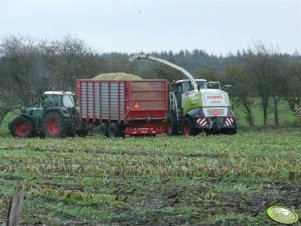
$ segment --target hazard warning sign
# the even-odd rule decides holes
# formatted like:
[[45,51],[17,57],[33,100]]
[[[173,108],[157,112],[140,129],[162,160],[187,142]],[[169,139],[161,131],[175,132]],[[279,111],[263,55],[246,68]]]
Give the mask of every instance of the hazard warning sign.
[[137,101],[134,105],[134,109],[140,109],[140,106],[138,102]]

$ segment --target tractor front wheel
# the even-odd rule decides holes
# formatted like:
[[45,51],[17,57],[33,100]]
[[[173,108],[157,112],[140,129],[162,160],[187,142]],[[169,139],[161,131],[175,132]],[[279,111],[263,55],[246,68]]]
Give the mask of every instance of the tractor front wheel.
[[66,136],[65,125],[64,119],[62,115],[58,112],[50,112],[46,114],[43,119],[43,130],[47,138],[48,137],[55,138],[62,137]]
[[172,136],[172,135],[176,135],[177,133],[177,120],[176,116],[174,112],[169,112],[171,113],[168,113],[166,120],[166,131],[167,135]]
[[19,116],[16,118],[10,123],[9,128],[11,133],[13,137],[26,138],[30,138],[33,136],[34,128],[32,121],[28,118],[24,116]]

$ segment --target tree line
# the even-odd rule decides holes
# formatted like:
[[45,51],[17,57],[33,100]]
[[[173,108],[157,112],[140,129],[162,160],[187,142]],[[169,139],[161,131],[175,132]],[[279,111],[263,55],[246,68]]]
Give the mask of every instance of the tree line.
[[[34,41],[29,38],[17,36],[8,36],[0,40],[0,125],[8,113],[26,106],[34,106],[39,103],[42,93],[47,90],[75,90],[75,78],[92,78],[100,73],[123,72],[135,74],[145,78],[151,79],[155,78],[166,79],[170,81],[185,78],[180,72],[166,66],[146,61],[139,61],[139,63],[130,63],[128,60],[132,53],[101,53],[90,48],[85,41],[68,35],[60,40],[52,41]],[[220,81],[224,84],[231,84],[232,88],[228,90],[234,108],[241,107],[246,114],[249,125],[254,127],[254,118],[253,111],[257,99],[260,100],[264,121],[264,126],[267,126],[268,107],[273,105],[275,127],[279,125],[278,107],[280,103],[286,101],[291,111],[296,111],[300,106],[301,68],[301,54],[284,54],[272,48],[268,48],[260,42],[254,44],[252,48],[238,51],[234,54],[230,53],[226,56],[209,55],[205,51],[196,49],[192,51],[184,50],[174,53],[173,51],[148,53],[154,56],[165,59],[178,65],[189,71],[197,78]]]

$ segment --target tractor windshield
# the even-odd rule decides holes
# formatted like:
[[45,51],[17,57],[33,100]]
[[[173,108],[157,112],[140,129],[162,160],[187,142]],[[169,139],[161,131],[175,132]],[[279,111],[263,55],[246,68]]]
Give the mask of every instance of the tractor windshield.
[[74,101],[74,99],[72,95],[64,95],[63,98],[63,106],[67,108],[73,108],[75,106]]
[[197,82],[199,89],[206,89],[206,81],[197,81]]

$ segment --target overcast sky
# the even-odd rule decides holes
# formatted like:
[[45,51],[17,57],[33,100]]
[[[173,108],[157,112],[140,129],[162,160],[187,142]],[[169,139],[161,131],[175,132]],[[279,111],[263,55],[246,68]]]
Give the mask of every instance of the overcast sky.
[[252,46],[254,42],[261,41],[269,47],[292,54],[296,50],[301,54],[301,1],[266,1],[262,0],[252,1],[226,0],[222,1],[182,0],[71,0],[0,0],[0,39],[9,35],[28,36],[37,40],[43,39],[52,40],[59,39],[68,34],[86,41],[88,45],[97,51],[104,52],[110,52],[114,51],[131,53],[141,51],[148,52],[152,51],[185,50],[201,49],[210,54],[225,55],[230,52],[234,53],[238,50],[246,49]]

